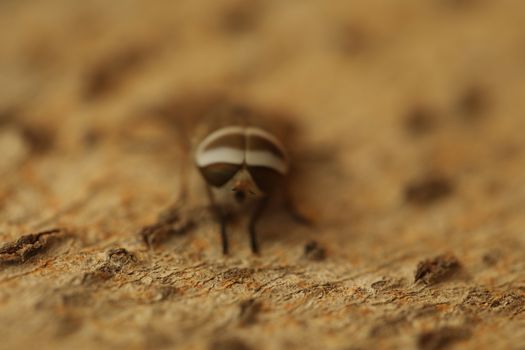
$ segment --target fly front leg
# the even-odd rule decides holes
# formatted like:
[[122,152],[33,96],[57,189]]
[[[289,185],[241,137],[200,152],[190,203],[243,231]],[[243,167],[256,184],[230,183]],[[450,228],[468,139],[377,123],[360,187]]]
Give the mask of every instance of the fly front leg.
[[250,245],[253,254],[259,254],[260,251],[258,242],[257,237],[256,225],[263,213],[266,208],[268,202],[266,198],[259,201],[256,206],[253,212],[249,222]]
[[222,250],[223,254],[226,255],[229,253],[229,245],[227,233],[228,216],[220,206],[216,202],[213,195],[211,189],[207,186],[207,192],[211,208],[220,226],[220,230]]
[[223,255],[227,255],[229,252],[229,246],[227,232],[227,217],[221,213],[219,215],[221,238]]

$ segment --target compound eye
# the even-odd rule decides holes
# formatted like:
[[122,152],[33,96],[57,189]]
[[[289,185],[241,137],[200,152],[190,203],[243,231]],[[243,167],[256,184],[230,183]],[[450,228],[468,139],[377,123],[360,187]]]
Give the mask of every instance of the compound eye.
[[271,168],[262,166],[248,166],[247,169],[258,188],[264,193],[269,194],[273,189],[277,187],[282,180],[283,175]]
[[221,163],[212,164],[205,167],[199,168],[203,176],[208,184],[214,187],[221,187],[234,177],[237,172],[241,169],[241,165]]
[[259,189],[266,194],[270,193],[281,181],[283,176],[287,174],[289,165],[287,156],[281,143],[272,135],[261,129],[255,128],[248,128],[246,133],[247,137],[247,146],[245,159],[249,173]]

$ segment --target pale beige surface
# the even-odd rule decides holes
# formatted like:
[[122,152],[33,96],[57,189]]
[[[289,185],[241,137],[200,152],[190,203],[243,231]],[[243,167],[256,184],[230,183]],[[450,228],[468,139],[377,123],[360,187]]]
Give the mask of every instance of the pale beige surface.
[[[516,0],[288,1],[25,1],[5,0],[0,2],[0,242],[13,241],[26,234],[57,226],[68,231],[48,249],[23,262],[0,265],[0,348],[62,348],[327,349],[410,348],[525,349],[525,30],[525,3]],[[194,231],[165,240],[150,250],[137,237],[141,228],[154,223],[158,215],[177,198],[182,157],[174,132],[155,117],[155,108],[174,101],[179,111],[194,111],[215,93],[229,95],[246,105],[286,112],[303,132],[304,176],[295,189],[302,206],[318,220],[314,228],[301,227],[279,212],[268,213],[261,225],[262,256],[252,257],[243,228],[232,231],[232,255],[221,256],[216,224],[206,218]],[[413,283],[418,262],[447,253],[453,254],[462,266],[435,284]],[[326,260],[304,257],[304,246],[313,239],[326,249]],[[191,183],[192,208],[205,203],[198,177]],[[427,178],[440,180],[433,184],[436,200],[416,186]],[[121,247],[132,253],[108,256],[109,250]]]

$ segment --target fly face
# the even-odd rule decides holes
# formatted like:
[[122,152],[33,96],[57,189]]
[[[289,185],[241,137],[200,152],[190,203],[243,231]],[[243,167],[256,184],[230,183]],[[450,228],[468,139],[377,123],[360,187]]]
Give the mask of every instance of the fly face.
[[288,158],[282,145],[275,137],[262,129],[251,127],[246,128],[234,126],[220,129],[212,133],[202,141],[197,150],[195,160],[198,167],[208,186],[214,189],[223,189],[227,192],[231,192],[232,196],[239,202],[243,202],[245,198],[251,198],[258,199],[269,195],[274,191],[288,171]]

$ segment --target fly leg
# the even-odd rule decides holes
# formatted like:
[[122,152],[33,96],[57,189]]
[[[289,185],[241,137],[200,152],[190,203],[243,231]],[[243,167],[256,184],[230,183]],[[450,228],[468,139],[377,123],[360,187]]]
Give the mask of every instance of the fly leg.
[[226,255],[229,253],[229,245],[227,232],[228,216],[216,203],[210,188],[207,186],[207,191],[210,203],[211,209],[216,217],[216,218],[220,225],[220,230],[222,249],[223,254]]
[[229,252],[229,246],[227,234],[227,218],[222,212],[218,214],[220,224],[221,234],[221,238],[223,255],[227,255]]
[[250,245],[253,254],[259,254],[260,249],[259,248],[259,243],[258,245],[256,226],[267,205],[267,199],[262,199],[256,206],[253,212],[249,222]]

